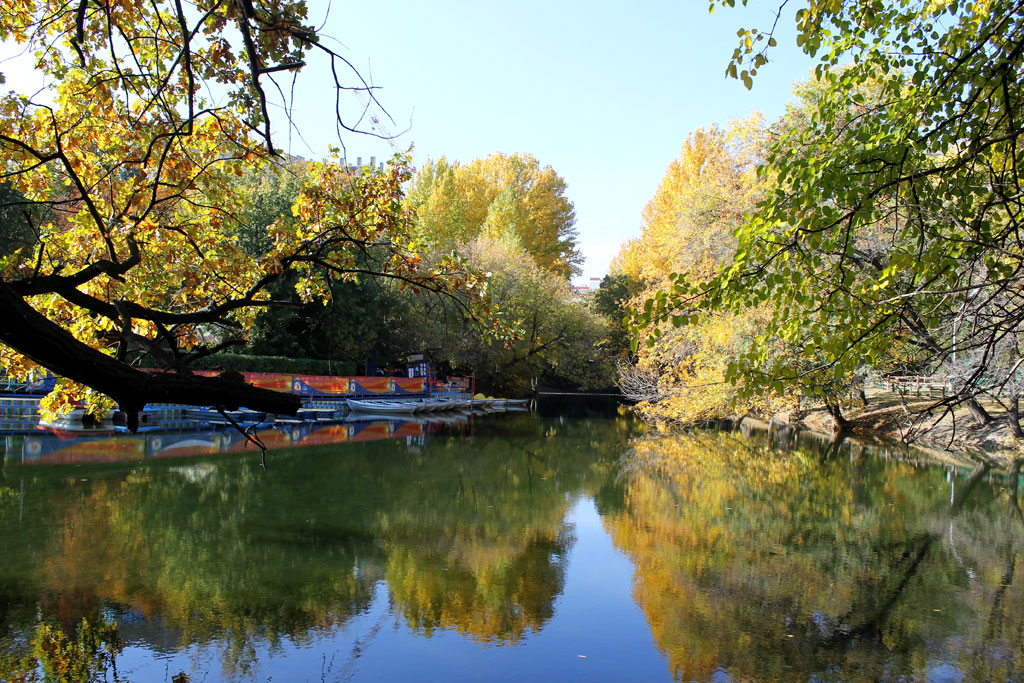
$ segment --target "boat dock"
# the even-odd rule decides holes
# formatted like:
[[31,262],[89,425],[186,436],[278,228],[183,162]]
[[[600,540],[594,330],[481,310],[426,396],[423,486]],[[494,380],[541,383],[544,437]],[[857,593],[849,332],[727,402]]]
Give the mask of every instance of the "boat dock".
[[[194,429],[203,425],[255,428],[277,425],[329,423],[342,421],[349,412],[377,415],[405,415],[467,411],[525,410],[527,401],[473,398],[470,393],[447,390],[429,377],[341,377],[300,375],[277,373],[242,373],[245,382],[262,388],[295,394],[301,397],[302,406],[296,415],[275,415],[244,409],[226,411],[215,406],[162,404],[150,404],[144,407],[139,420],[139,431]],[[30,433],[42,428],[65,432],[101,432],[126,431],[123,415],[115,413],[108,419],[86,426],[78,409],[50,424],[39,424],[39,402],[44,394],[0,396],[0,433]],[[208,376],[218,374],[213,371],[202,371],[195,373]]]

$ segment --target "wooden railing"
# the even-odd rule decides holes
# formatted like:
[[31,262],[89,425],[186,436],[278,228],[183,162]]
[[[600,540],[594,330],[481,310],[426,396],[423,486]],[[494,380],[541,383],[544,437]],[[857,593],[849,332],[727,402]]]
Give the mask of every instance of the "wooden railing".
[[950,382],[946,378],[918,376],[888,376],[882,379],[882,386],[890,391],[901,392],[913,392],[919,397],[923,391],[927,391],[929,397],[938,392],[944,397],[952,391]]

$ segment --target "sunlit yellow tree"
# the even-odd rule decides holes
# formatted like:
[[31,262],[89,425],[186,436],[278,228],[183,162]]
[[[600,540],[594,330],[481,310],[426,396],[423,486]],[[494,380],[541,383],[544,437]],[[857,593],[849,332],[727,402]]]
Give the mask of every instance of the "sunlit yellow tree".
[[[641,309],[654,294],[679,279],[702,279],[711,275],[724,262],[732,258],[735,248],[734,232],[763,193],[763,184],[755,175],[765,129],[760,115],[722,129],[716,126],[696,130],[686,138],[679,157],[671,163],[655,195],[644,210],[641,237],[624,245],[616,263],[638,290],[631,303]],[[703,320],[699,324],[679,330],[667,323],[658,328],[650,344],[638,345],[636,363],[621,366],[621,384],[626,393],[639,400],[640,413],[651,420],[688,422],[719,417],[751,406],[734,404],[736,389],[724,380],[727,364],[743,351],[745,342],[757,329],[760,317],[755,310],[741,315],[725,314]]]
[[515,238],[540,266],[566,278],[576,272],[583,261],[576,244],[575,213],[573,205],[565,196],[566,182],[550,166],[542,167],[533,155],[495,153],[467,164],[450,163],[443,157],[437,161],[428,160],[415,176],[409,193],[411,205],[418,209],[416,235],[427,245],[448,249],[483,234],[500,239],[507,237]]
[[[4,1],[0,3],[0,40],[25,45],[43,82],[56,84],[36,96],[12,91],[0,97],[0,181],[6,184],[4,215],[22,214],[32,237],[28,243],[4,253],[0,262],[0,369],[18,377],[39,366],[72,380],[54,395],[49,407],[58,411],[72,399],[88,398],[82,384],[111,397],[132,418],[147,401],[194,402],[201,393],[205,402],[287,412],[297,409],[297,399],[251,388],[232,378],[195,378],[187,372],[192,358],[240,341],[258,308],[271,303],[266,288],[290,269],[300,271],[299,292],[306,298],[325,292],[316,274],[345,276],[371,272],[439,291],[480,292],[484,284],[450,261],[425,272],[407,237],[410,216],[401,208],[402,186],[411,172],[401,160],[384,171],[353,176],[333,161],[313,164],[293,212],[299,220],[276,221],[267,229],[267,251],[255,259],[237,240],[235,215],[244,199],[233,183],[244,170],[282,163],[274,142],[269,95],[277,90],[274,78],[294,78],[311,58],[326,61],[340,99],[349,87],[373,94],[347,62],[329,49],[308,21],[306,3],[214,0],[110,3],[94,0],[73,3]],[[132,369],[128,361],[141,350],[177,373],[153,374]],[[339,115],[338,130],[352,128]]]

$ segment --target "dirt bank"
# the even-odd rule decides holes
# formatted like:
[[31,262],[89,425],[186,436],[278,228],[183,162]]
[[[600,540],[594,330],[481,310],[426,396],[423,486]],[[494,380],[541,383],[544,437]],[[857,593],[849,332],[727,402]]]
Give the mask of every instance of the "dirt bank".
[[[927,392],[903,394],[871,388],[866,392],[868,403],[862,407],[858,399],[852,408],[844,405],[844,415],[853,425],[854,434],[906,441],[943,459],[952,454],[963,454],[975,459],[988,459],[999,465],[1007,466],[1016,458],[1024,457],[1024,443],[1011,435],[1005,409],[994,401],[982,401],[983,406],[993,418],[992,424],[981,427],[964,406],[951,412],[935,404],[942,398],[938,395],[928,396]],[[833,432],[833,421],[825,407],[812,411],[800,420],[801,425],[812,430],[827,433]]]

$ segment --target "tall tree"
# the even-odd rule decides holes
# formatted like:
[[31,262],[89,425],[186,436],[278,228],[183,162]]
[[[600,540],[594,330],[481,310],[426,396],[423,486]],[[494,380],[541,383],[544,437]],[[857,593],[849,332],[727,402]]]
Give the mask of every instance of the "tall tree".
[[417,235],[427,244],[444,249],[451,249],[482,234],[498,238],[513,234],[538,265],[567,278],[577,272],[583,259],[576,246],[575,213],[572,203],[565,197],[566,183],[550,166],[544,167],[531,155],[496,153],[465,165],[448,163],[443,157],[437,161],[427,161],[414,178],[410,192],[410,202],[417,210]]
[[[826,375],[841,383],[850,381],[865,365],[878,367],[894,358],[906,358],[909,370],[945,373],[944,366],[971,353],[974,361],[941,404],[968,403],[983,422],[988,417],[974,399],[983,391],[995,392],[1015,381],[1023,359],[993,363],[1004,340],[1024,323],[1024,243],[1021,239],[1021,113],[1024,102],[1024,14],[1021,3],[1003,0],[984,3],[935,2],[886,4],[865,0],[813,4],[796,12],[797,42],[807,54],[820,60],[806,124],[782,132],[768,152],[763,173],[773,184],[757,211],[740,231],[736,259],[704,283],[679,282],[654,306],[660,314],[698,309],[734,311],[767,303],[774,312],[763,333],[728,373],[760,391],[776,391],[793,384],[818,385]],[[745,31],[728,72],[749,82],[753,72],[764,65],[775,40],[768,31]],[[802,359],[774,352],[779,342],[804,350]]]
[[690,275],[709,274],[733,253],[735,229],[760,197],[761,185],[754,175],[765,131],[762,118],[756,115],[747,120],[734,122],[726,130],[714,125],[707,129],[700,128],[689,134],[682,145],[679,157],[671,162],[655,194],[644,209],[640,242],[637,246],[641,278],[651,284],[662,283],[672,272],[684,272]]
[[[132,417],[149,401],[193,402],[200,394],[206,402],[289,412],[299,407],[296,398],[255,389],[230,378],[195,378],[188,373],[189,360],[238,341],[260,307],[270,304],[266,288],[289,271],[299,272],[298,292],[306,298],[322,293],[326,284],[312,276],[326,271],[338,276],[369,272],[454,294],[454,274],[471,296],[483,288],[454,261],[423,272],[408,239],[408,216],[401,210],[402,186],[410,174],[404,164],[354,178],[336,163],[314,163],[294,209],[295,221],[277,221],[268,228],[269,250],[255,259],[234,236],[235,216],[244,201],[234,182],[243,169],[279,164],[270,114],[276,78],[295,75],[309,58],[327,60],[339,99],[347,86],[373,94],[353,70],[354,84],[339,80],[348,67],[307,22],[306,3],[207,0],[185,7],[181,2],[124,3],[43,1],[31,4],[0,1],[0,40],[27,44],[45,81],[58,84],[39,96],[10,92],[0,97],[0,153],[6,161],[0,177],[20,203],[46,208],[43,217],[32,221],[34,240],[0,265],[0,369],[17,375],[37,365],[110,396]],[[136,349],[151,353],[177,373],[158,374],[139,372],[127,364]],[[54,409],[82,392],[69,386],[54,398]],[[372,247],[377,255],[370,268],[358,257]],[[353,129],[339,117],[338,130]]]
[[[716,126],[692,132],[683,143],[679,157],[670,164],[662,181],[645,210],[640,238],[625,245],[618,261],[633,271],[633,277],[639,281],[639,290],[630,301],[635,308],[651,311],[657,293],[680,279],[699,280],[708,277],[734,256],[735,231],[763,193],[763,184],[754,173],[766,130],[759,115],[722,129]],[[620,364],[620,384],[625,394],[638,401],[641,415],[657,421],[689,422],[728,415],[735,409],[752,408],[751,404],[733,405],[738,393],[724,378],[728,363],[744,349],[748,338],[757,332],[761,316],[755,311],[694,320],[691,328],[677,331],[671,322],[663,320],[645,344],[638,345],[635,363]]]

